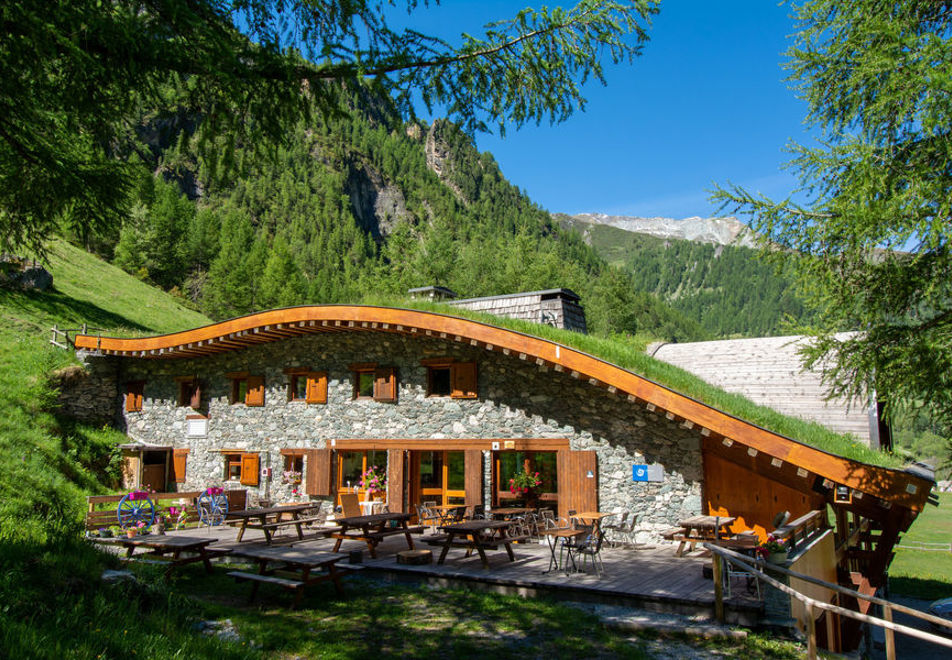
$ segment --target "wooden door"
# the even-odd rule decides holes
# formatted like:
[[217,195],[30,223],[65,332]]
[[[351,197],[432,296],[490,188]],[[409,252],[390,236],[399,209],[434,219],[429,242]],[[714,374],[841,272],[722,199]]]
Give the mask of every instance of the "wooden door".
[[583,451],[561,450],[558,452],[559,516],[567,518],[569,510],[582,511],[596,511],[598,507],[598,483],[597,460],[596,451]]

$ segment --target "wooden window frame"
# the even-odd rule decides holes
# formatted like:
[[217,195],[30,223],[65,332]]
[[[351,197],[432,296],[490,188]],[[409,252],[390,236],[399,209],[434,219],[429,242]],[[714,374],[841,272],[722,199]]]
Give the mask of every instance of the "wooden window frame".
[[[474,399],[478,396],[477,389],[477,374],[475,361],[460,361],[453,358],[430,358],[421,360],[421,364],[427,368],[427,384],[426,397],[431,398]],[[449,392],[444,394],[433,392],[433,372],[438,369],[449,369]]]
[[[373,465],[368,459],[368,454],[372,452],[385,454],[387,463],[383,466],[378,464],[377,467],[382,467],[389,476],[389,465],[390,455],[387,450],[375,449],[347,449],[345,450],[338,450],[336,464],[334,467],[334,485],[335,489],[338,494],[342,493],[353,492],[353,488],[355,484],[348,488],[343,479],[343,462],[341,454],[344,453],[361,454],[361,475]],[[358,488],[359,499],[363,500],[366,496],[366,490],[362,488]]]
[[[397,403],[399,386],[396,366],[380,366],[376,363],[354,363],[348,366],[353,375],[353,400],[372,400],[380,402]],[[360,384],[361,375],[371,374],[373,378],[373,386],[372,395],[361,395]],[[386,381],[389,396],[382,385]]]
[[[313,371],[307,367],[285,368],[284,373],[288,375],[288,389],[287,396],[289,402],[304,402],[308,404],[327,404],[327,372]],[[305,392],[299,392],[297,380],[303,377],[305,380],[304,384]]]
[[143,410],[144,388],[146,381],[142,380],[126,382],[125,407],[125,412],[140,412]]
[[255,486],[259,485],[260,459],[259,453],[230,449],[223,449],[221,452],[224,464],[223,482],[233,482],[237,480],[231,477],[231,467],[238,466],[238,477],[237,481],[242,485]]
[[[225,375],[231,382],[230,404],[238,404],[243,404],[249,407],[263,407],[265,404],[265,380],[263,376],[254,375],[249,372],[232,372]],[[243,398],[241,395],[241,388],[243,382],[246,390]]]

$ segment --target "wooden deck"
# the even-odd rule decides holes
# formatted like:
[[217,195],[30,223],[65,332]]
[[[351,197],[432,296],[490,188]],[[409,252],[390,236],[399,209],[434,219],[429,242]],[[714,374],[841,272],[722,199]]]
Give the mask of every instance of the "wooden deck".
[[[535,542],[514,544],[513,548],[516,559],[512,563],[505,552],[488,553],[489,569],[484,569],[477,553],[467,559],[462,550],[451,550],[443,565],[436,565],[436,552],[432,564],[416,566],[396,564],[396,553],[407,548],[405,539],[392,537],[383,540],[378,547],[378,559],[370,559],[363,543],[344,541],[341,552],[362,551],[363,574],[396,582],[425,582],[439,586],[462,586],[530,597],[541,596],[565,600],[623,605],[653,611],[713,617],[714,598],[712,578],[703,576],[703,568],[710,565],[711,559],[699,550],[676,558],[676,543],[630,548],[602,548],[605,572],[598,578],[589,564],[584,573],[546,572],[550,556],[548,546]],[[735,578],[731,599],[726,601],[728,623],[753,626],[761,618],[762,604],[746,591],[743,578]],[[242,542],[238,542],[236,529],[226,526],[187,531],[189,535],[209,535],[217,539],[209,548],[219,550],[264,543],[264,534],[248,529]],[[305,540],[298,540],[296,534],[287,533],[275,535],[273,547],[309,548],[331,551],[335,541],[305,532]],[[420,548],[428,548],[423,543],[415,543]],[[415,542],[422,536],[414,535]]]

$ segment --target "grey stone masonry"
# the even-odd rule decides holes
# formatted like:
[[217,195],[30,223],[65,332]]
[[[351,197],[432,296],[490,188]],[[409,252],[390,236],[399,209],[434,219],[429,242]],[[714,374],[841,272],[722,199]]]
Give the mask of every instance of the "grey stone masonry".
[[[248,490],[250,497],[286,498],[291,487],[281,485],[282,449],[328,448],[335,439],[476,439],[565,438],[573,450],[594,450],[597,456],[599,508],[604,511],[630,511],[638,516],[639,540],[646,540],[685,517],[701,513],[702,465],[700,435],[625,398],[565,373],[524,359],[445,338],[369,332],[308,335],[201,358],[166,360],[123,359],[122,381],[145,380],[142,412],[125,412],[121,391],[114,395],[114,404],[129,436],[137,441],[189,449],[184,490],[200,489],[223,482],[224,470],[222,449],[260,453],[260,467],[272,466],[274,478]],[[447,356],[477,363],[478,399],[426,397],[427,371],[421,359]],[[374,363],[397,368],[398,390],[396,404],[353,398],[351,363]],[[327,373],[328,393],[326,405],[287,400],[288,377],[283,370],[300,366]],[[177,405],[178,377],[195,375],[202,381],[203,413],[208,415],[206,436],[189,438],[186,416],[195,412]],[[245,371],[265,378],[265,405],[259,408],[230,403],[231,382],[225,374]],[[655,464],[664,469],[662,482],[633,482],[632,464]]]
[[587,332],[585,314],[578,295],[568,289],[553,289],[514,294],[447,301],[453,306],[510,318],[516,318],[583,333]]

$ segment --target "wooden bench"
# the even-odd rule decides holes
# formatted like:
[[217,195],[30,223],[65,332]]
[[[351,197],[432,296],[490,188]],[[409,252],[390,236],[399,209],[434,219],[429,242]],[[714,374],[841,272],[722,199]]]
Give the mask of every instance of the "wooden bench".
[[668,541],[680,540],[674,537],[680,536],[684,536],[685,532],[684,528],[680,527],[673,527],[660,532],[661,537]]
[[[313,567],[309,566],[302,572],[269,571],[254,573],[243,571],[231,571],[226,574],[239,582],[247,581],[254,583],[248,603],[253,602],[260,584],[272,584],[294,592],[295,596],[291,608],[296,608],[302,598],[305,587],[325,581],[332,581],[339,596],[343,596],[344,592],[340,583],[340,578],[363,569],[363,566],[348,566],[344,568],[336,567],[336,558],[331,562],[322,564],[327,571],[315,577],[310,577],[310,572]],[[279,572],[283,575],[275,575]]]

